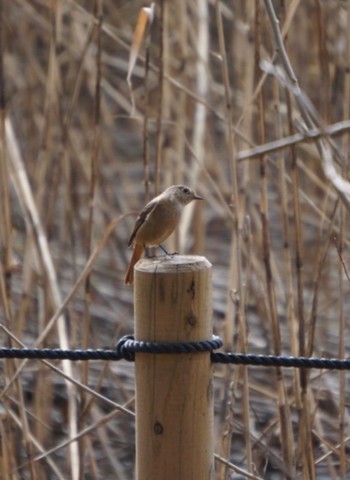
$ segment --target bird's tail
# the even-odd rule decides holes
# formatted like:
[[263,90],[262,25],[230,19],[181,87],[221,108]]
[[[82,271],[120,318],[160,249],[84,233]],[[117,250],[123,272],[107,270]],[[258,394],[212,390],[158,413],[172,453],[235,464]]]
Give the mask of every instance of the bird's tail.
[[127,286],[133,284],[134,271],[134,267],[135,265],[138,261],[143,253],[144,249],[144,245],[135,243],[133,251],[128,267],[125,277],[124,282]]

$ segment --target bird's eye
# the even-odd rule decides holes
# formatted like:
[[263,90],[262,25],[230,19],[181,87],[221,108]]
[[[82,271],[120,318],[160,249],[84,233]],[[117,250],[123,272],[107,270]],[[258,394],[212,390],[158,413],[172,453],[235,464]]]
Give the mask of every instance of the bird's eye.
[[184,187],[183,190],[184,193],[186,194],[190,193],[190,189],[186,187]]

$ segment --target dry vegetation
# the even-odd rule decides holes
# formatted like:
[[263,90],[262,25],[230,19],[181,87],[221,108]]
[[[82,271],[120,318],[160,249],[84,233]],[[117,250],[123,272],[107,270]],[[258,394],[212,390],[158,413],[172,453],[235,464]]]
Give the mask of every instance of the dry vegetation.
[[[135,112],[131,114],[131,98],[126,78],[134,28],[142,2],[107,0],[13,0],[1,3],[0,88],[1,126],[1,204],[0,336],[2,346],[32,346],[68,348],[111,348],[120,336],[133,331],[132,289],[122,284],[129,253],[126,243],[134,217],[124,215],[138,209],[148,198],[172,183],[188,183],[206,198],[204,204],[188,207],[179,235],[171,241],[179,252],[204,254],[213,265],[214,330],[223,337],[227,351],[342,357],[349,355],[349,198],[348,174],[350,87],[350,3],[339,0],[276,0],[272,2],[280,22],[285,52],[267,0],[208,1],[196,0],[157,2],[155,20],[146,36],[132,78]],[[134,366],[125,362],[54,363],[5,360],[1,362],[0,475],[2,479],[134,478]],[[349,441],[350,425],[348,410],[350,386],[346,373],[215,366],[216,478],[350,479]],[[237,473],[236,466],[253,476]]]

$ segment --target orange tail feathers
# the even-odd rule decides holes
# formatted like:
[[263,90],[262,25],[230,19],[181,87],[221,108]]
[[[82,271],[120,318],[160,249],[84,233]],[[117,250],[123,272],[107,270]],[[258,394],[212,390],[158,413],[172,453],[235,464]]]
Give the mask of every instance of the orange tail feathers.
[[135,243],[134,246],[133,252],[128,266],[124,281],[125,285],[129,285],[133,284],[134,271],[134,267],[135,265],[138,261],[143,253],[144,249],[144,245]]

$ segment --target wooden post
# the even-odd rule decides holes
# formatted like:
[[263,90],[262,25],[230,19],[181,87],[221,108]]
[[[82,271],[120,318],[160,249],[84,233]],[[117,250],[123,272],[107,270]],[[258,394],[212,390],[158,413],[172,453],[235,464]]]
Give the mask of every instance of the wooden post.
[[[136,480],[209,480],[214,478],[212,375],[210,356],[209,352],[185,354],[136,354],[135,364],[136,382]],[[211,265],[204,257],[176,255],[170,258],[158,259],[145,259],[139,262],[135,269],[135,336],[137,341],[164,342],[181,342],[207,340],[212,338],[211,275]]]

